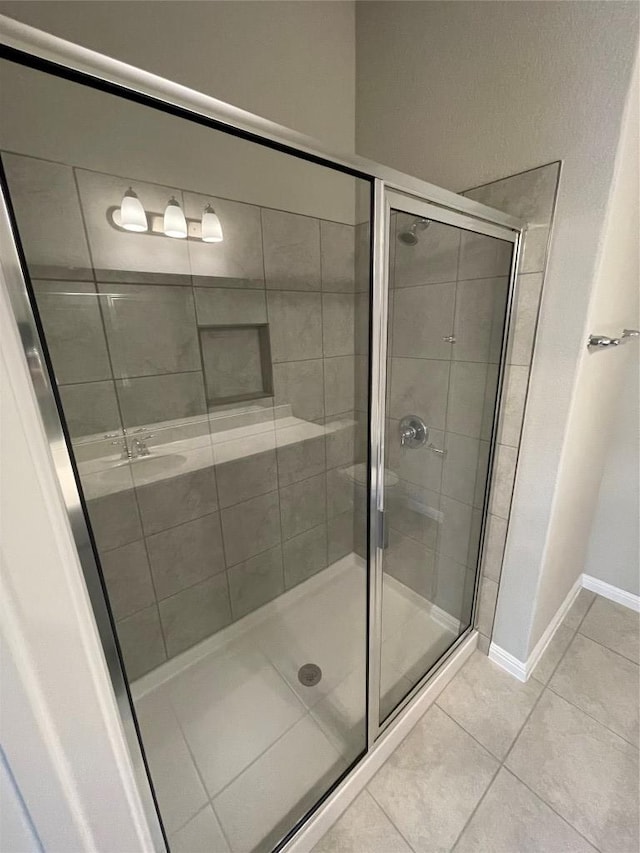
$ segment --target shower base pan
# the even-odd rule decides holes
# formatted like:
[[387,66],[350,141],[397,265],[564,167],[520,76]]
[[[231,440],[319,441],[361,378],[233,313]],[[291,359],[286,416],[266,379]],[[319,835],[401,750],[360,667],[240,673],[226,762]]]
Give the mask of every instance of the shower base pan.
[[[200,848],[237,853],[271,850],[365,749],[366,683],[366,568],[361,558],[352,553],[270,603],[147,674],[131,686],[151,774],[173,853]],[[382,655],[382,710],[390,711],[411,688],[415,671],[420,673],[424,659],[445,650],[456,636],[451,619],[394,578],[385,575],[383,598],[385,632]],[[321,669],[321,679],[309,685],[300,681],[299,670],[309,663]]]

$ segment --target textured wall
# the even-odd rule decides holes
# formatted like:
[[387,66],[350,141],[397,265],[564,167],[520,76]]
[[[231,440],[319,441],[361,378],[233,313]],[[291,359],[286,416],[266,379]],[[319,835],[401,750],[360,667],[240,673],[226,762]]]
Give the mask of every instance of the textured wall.
[[[162,210],[169,188],[15,155],[3,155],[9,185],[67,421],[75,446],[86,498],[130,679],[138,676],[284,592],[355,549],[364,554],[364,489],[357,492],[345,469],[366,458],[366,409],[368,300],[356,291],[358,265],[368,268],[364,228],[213,198],[226,237],[221,244],[208,244],[117,231],[109,225],[105,214],[131,182],[149,210]],[[198,344],[198,326],[230,327],[256,323],[268,325],[275,397],[254,401],[254,406],[290,406],[293,416],[307,423],[304,437],[280,409],[253,412],[250,422],[263,421],[239,451],[235,432],[227,440],[221,431],[246,427],[243,420],[229,421],[229,407],[207,407]],[[151,448],[178,440],[187,470],[162,479],[148,478],[134,465],[127,481],[110,486],[101,470],[91,471],[92,459],[118,455],[102,435],[143,426],[152,428]],[[175,189],[188,215],[198,216],[207,198]],[[237,351],[228,368],[236,377],[244,364],[242,351]],[[360,513],[354,542],[354,509]],[[66,210],[62,222],[52,212]]]
[[[523,661],[534,644],[533,623],[542,565],[546,562],[551,519],[558,506],[556,496],[566,470],[561,464],[576,373],[584,345],[586,321],[624,105],[637,45],[637,5],[633,3],[530,2],[460,3],[365,2],[357,4],[357,150],[364,154],[456,191],[556,160],[563,160],[563,173],[532,371],[507,560],[502,579],[513,578],[496,626],[502,646]],[[555,561],[550,573],[545,613],[555,612],[577,576],[575,566]],[[561,534],[571,540],[574,529],[565,526]]]

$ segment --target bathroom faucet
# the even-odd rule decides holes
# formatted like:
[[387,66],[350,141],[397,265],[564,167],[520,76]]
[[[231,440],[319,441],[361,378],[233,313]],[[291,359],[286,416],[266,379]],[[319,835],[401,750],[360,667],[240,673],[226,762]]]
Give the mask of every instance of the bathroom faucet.
[[[145,428],[141,427],[134,431],[135,435],[130,441],[128,439],[127,430],[123,430],[124,435],[111,442],[112,445],[120,446],[122,448],[121,459],[129,461],[136,458],[150,456],[150,451],[146,442],[154,435],[148,432],[144,435],[139,434],[145,432]],[[113,437],[109,435],[104,438],[110,438]]]

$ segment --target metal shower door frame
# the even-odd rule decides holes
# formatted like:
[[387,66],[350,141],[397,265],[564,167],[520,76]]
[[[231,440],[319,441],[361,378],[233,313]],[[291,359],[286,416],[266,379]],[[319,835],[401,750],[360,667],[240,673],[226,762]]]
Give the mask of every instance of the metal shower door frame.
[[389,274],[391,238],[391,210],[396,210],[508,242],[513,246],[510,266],[505,325],[503,333],[496,400],[500,402],[506,362],[506,345],[510,329],[517,277],[518,262],[524,231],[481,219],[464,211],[442,206],[428,199],[390,188],[381,179],[374,184],[373,244],[370,357],[371,362],[369,467],[370,471],[369,515],[369,633],[367,733],[369,751],[386,730],[422,690],[438,670],[475,628],[480,574],[490,485],[495,451],[499,403],[495,406],[490,445],[486,484],[482,512],[481,533],[470,624],[435,665],[428,670],[384,720],[380,719],[381,662],[383,620],[382,616],[385,497],[386,417],[387,385]]
[[[431,671],[410,693],[383,726],[379,725],[379,697],[382,571],[381,553],[377,544],[381,529],[379,512],[383,507],[385,380],[388,280],[389,214],[392,199],[410,212],[430,211],[427,217],[498,237],[497,231],[510,234],[515,246],[509,297],[512,301],[517,257],[525,225],[514,217],[359,156],[334,153],[315,140],[206,95],[0,15],[0,58],[145,105],[369,182],[372,188],[370,330],[370,387],[368,631],[367,637],[368,673],[367,747],[352,767],[348,769],[279,844],[277,850],[288,847],[320,806],[357,775],[383,732],[414,702],[435,672]],[[85,579],[142,802],[157,851],[166,849],[166,839],[145,759],[111,613],[96,558],[96,552],[60,412],[60,405],[48,365],[44,338],[31,301],[26,264],[21,250],[10,202],[3,187],[0,200],[0,246],[9,295],[52,458],[61,486],[61,494]]]

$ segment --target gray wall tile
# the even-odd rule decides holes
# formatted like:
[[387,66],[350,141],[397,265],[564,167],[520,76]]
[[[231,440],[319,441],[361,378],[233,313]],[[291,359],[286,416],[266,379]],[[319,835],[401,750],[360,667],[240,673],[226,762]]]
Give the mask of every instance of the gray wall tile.
[[498,445],[495,458],[492,482],[492,491],[490,503],[490,511],[494,514],[508,520],[511,503],[517,456],[517,449],[503,445]]
[[507,355],[508,363],[512,364],[529,365],[531,361],[535,331],[543,281],[543,277],[541,273],[518,275],[515,311],[515,319]]
[[109,600],[115,619],[122,619],[156,602],[144,541],[139,540],[119,548],[100,554],[100,562],[109,594]]
[[304,441],[299,441],[279,447],[277,450],[278,480],[280,488],[321,473],[326,468],[325,459],[325,440],[323,436]]
[[318,358],[322,356],[322,320],[321,297],[319,293],[310,293],[286,291],[270,291],[268,295],[268,311],[272,358],[274,362],[284,362]]
[[352,292],[355,287],[355,242],[356,236],[354,226],[322,220],[320,224],[322,287],[323,291],[346,292]]
[[455,328],[456,343],[453,347],[453,359],[460,361],[481,362],[498,361],[504,311],[508,281],[506,277],[493,277],[458,282],[456,293]]
[[443,554],[437,554],[435,564],[434,603],[453,617],[465,623],[469,608],[465,605],[470,591],[468,581],[469,570],[466,566]]
[[201,583],[195,585],[159,603],[160,616],[168,657],[174,656],[226,626],[231,620],[231,614],[226,573],[223,572]]
[[389,545],[385,551],[384,570],[426,599],[432,600],[434,591],[435,553],[420,543],[399,533],[393,529],[389,529]]
[[234,399],[267,397],[270,392],[266,347],[266,343],[263,336],[264,330],[253,327],[227,327],[215,329],[201,329],[200,335],[206,392],[208,405],[217,405]]
[[327,514],[329,518],[348,512],[353,511],[355,503],[356,493],[356,488],[352,478],[348,475],[344,469],[338,467],[328,471],[326,476],[327,502]]
[[59,389],[61,397],[66,421],[72,438],[117,431],[121,428],[121,422],[114,384],[111,380],[71,385],[62,385]]
[[454,323],[455,283],[446,283],[395,289],[393,296],[393,338],[392,355],[418,358],[451,359],[452,345],[442,339],[454,333]]
[[[397,239],[393,240],[395,251],[395,272],[394,283],[396,288],[417,285],[456,281],[460,235],[457,228],[432,221],[428,229],[419,233],[418,243],[412,246],[407,245]],[[414,222],[417,217],[407,214],[399,214],[397,218],[396,236]]]
[[116,629],[124,660],[127,675],[129,682],[133,681],[158,666],[166,660],[166,655],[157,607],[155,604],[117,622]]
[[[415,448],[402,447],[400,441],[398,420],[389,420],[387,424],[387,464],[403,481],[407,481],[435,492],[440,492],[442,480],[443,457],[435,453],[426,446]],[[437,449],[444,449],[444,432],[434,429],[430,428],[430,441]]]
[[507,521],[497,516],[489,514],[487,521],[487,529],[485,541],[482,567],[483,575],[497,583],[500,579],[506,539],[507,529]]
[[116,381],[116,388],[125,428],[162,422],[167,420],[180,419],[204,414],[206,410],[202,373],[198,372],[170,374]]
[[33,281],[40,317],[43,324],[49,351],[53,364],[57,382],[61,384],[88,382],[111,379],[112,375],[95,284],[64,281]]
[[487,637],[491,637],[498,593],[498,584],[494,581],[485,577],[481,582],[477,621],[477,627],[479,631]]
[[280,489],[282,535],[284,539],[288,539],[322,523],[326,520],[326,476],[322,474]]
[[216,473],[219,498],[221,507],[229,507],[253,497],[271,492],[278,488],[276,454],[274,449],[266,452],[253,454],[216,466]]
[[144,531],[147,535],[159,532],[187,521],[215,512],[218,508],[215,473],[213,466],[137,487],[136,494]]
[[525,404],[529,374],[529,368],[525,366],[511,365],[506,369],[505,384],[502,399],[502,407],[498,432],[498,441],[503,444],[515,447],[519,446],[524,415]]
[[524,220],[530,224],[526,239],[520,268],[524,272],[542,271],[544,267],[549,230],[552,216],[560,163],[555,162],[493,182],[463,193],[468,197],[479,201]]
[[318,220],[300,215],[267,209],[262,209],[265,272],[267,288],[297,290],[320,290],[320,232]]
[[350,414],[341,418],[330,417],[325,424],[327,430],[326,437],[326,463],[328,468],[351,464],[355,461],[356,447],[356,431],[358,427],[354,417]]
[[209,326],[253,324],[263,324],[267,322],[266,300],[264,291],[254,290],[245,290],[216,287],[194,287],[197,321],[200,326]]
[[273,365],[274,387],[276,405],[288,404],[292,406],[294,416],[311,421],[318,420],[324,416],[323,365],[322,359],[307,361],[282,363]]
[[328,546],[327,559],[328,565],[357,549],[356,548],[354,538],[354,513],[348,512],[341,515],[329,519],[327,523]]
[[119,207],[124,193],[130,185],[138,195],[146,211],[162,214],[170,198],[173,194],[182,206],[183,201],[181,192],[154,184],[136,181],[132,184],[128,179],[80,169],[76,169],[81,205],[93,263],[96,268],[189,275],[190,267],[186,240],[172,239],[125,231],[116,230],[107,220],[107,210],[111,207]]
[[443,466],[442,493],[464,503],[473,504],[477,472],[480,449],[479,440],[453,433],[446,433],[446,455]]
[[324,359],[325,412],[327,416],[351,410],[354,406],[355,380],[355,360],[353,356],[340,356],[338,357]]
[[327,524],[322,524],[290,539],[283,544],[285,587],[289,589],[307,579],[327,566]]
[[152,575],[157,596],[159,600],[170,596],[190,586],[224,570],[225,566],[220,527],[220,518],[217,512],[147,537],[147,547]]
[[428,490],[407,481],[401,480],[396,487],[388,489],[386,493],[386,509],[388,524],[401,534],[417,541],[431,550],[436,549],[439,524],[437,519],[440,503],[440,496],[438,492]]
[[486,235],[465,231],[462,235],[460,250],[460,259],[458,276],[460,280],[475,279],[497,276],[509,276],[512,251],[512,244]]
[[440,507],[443,515],[438,546],[438,551],[450,557],[459,563],[465,563],[467,559],[469,541],[472,523],[472,507],[443,495],[441,495]]
[[408,414],[416,414],[422,418],[430,429],[444,429],[449,376],[449,362],[427,359],[401,358],[391,358],[391,384],[389,393],[389,416],[398,420]]
[[477,438],[481,436],[482,422],[484,409],[487,372],[487,364],[472,362],[452,362],[451,367],[447,414],[447,430],[463,435]]
[[133,488],[122,491],[86,502],[93,532],[97,546],[101,551],[116,548],[142,538],[142,530]]
[[231,566],[278,545],[280,541],[280,517],[278,491],[257,497],[221,511],[222,528],[227,565]]
[[201,366],[196,327],[194,303],[191,288],[177,286],[120,284],[98,284],[108,344],[115,377],[122,378],[199,370]]
[[[326,357],[349,355],[355,353],[355,307],[354,296],[350,294],[332,293],[323,293],[322,298],[322,307],[323,351]],[[360,315],[366,320],[366,313],[360,305]]]
[[30,270],[34,278],[44,273],[47,277],[92,279],[91,265],[73,173],[71,167],[19,155],[3,153],[3,162],[20,232],[20,236]]
[[284,591],[283,570],[283,559],[282,548],[278,546],[232,567],[228,571],[228,575],[232,614],[234,619],[238,619],[277,597]]
[[206,205],[211,203],[220,219],[224,238],[223,242],[214,244],[195,241],[188,243],[191,271],[194,276],[203,276],[230,286],[264,287],[264,273],[260,209],[253,205],[222,199],[183,192],[185,215],[191,218],[200,219]]

